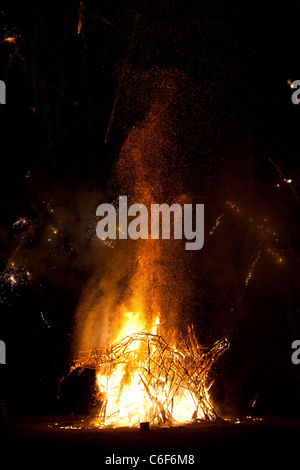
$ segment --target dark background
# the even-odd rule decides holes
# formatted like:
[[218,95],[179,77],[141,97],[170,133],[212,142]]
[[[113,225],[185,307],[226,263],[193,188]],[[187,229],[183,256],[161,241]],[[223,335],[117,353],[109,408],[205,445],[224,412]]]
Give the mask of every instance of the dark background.
[[[92,401],[93,376],[86,372],[69,380],[58,400],[58,380],[69,368],[74,315],[83,288],[90,275],[89,263],[80,262],[81,251],[67,231],[60,229],[60,243],[52,249],[46,247],[45,229],[53,223],[50,207],[63,207],[74,216],[70,224],[88,224],[74,206],[74,198],[107,187],[113,165],[128,131],[145,115],[147,109],[138,96],[134,76],[154,70],[180,71],[188,77],[191,89],[185,88],[185,98],[194,114],[183,117],[183,128],[188,129],[191,185],[202,196],[207,208],[207,227],[212,227],[217,216],[226,211],[220,237],[207,244],[204,264],[199,262],[199,290],[190,313],[202,342],[209,344],[225,335],[232,347],[220,360],[216,369],[214,398],[223,413],[294,414],[299,413],[300,397],[299,369],[291,361],[291,342],[299,337],[299,184],[299,146],[300,106],[293,105],[288,80],[300,79],[298,44],[299,3],[288,4],[281,2],[267,6],[192,1],[152,2],[85,1],[80,8],[79,2],[67,1],[61,3],[23,4],[6,3],[1,8],[0,78],[6,82],[8,103],[0,107],[1,131],[1,240],[1,266],[3,271],[1,289],[0,337],[7,345],[7,366],[0,366],[6,378],[1,390],[9,414],[38,414],[76,411],[87,412]],[[247,287],[239,280],[241,272],[246,273],[259,248],[265,249],[269,241],[250,230],[249,221],[253,215],[261,219],[267,214],[278,232],[278,253],[283,253],[283,267],[266,254],[261,257],[259,267]],[[26,257],[26,249],[36,260],[36,272],[31,281],[22,282],[16,287],[7,282],[6,270],[10,259]],[[125,72],[115,115],[106,144],[105,137],[119,79]],[[247,216],[236,217],[224,203],[226,199],[242,203]],[[29,218],[32,231],[14,224],[21,216]],[[285,183],[273,163],[294,183]],[[80,14],[83,19],[80,35],[76,30]],[[13,43],[4,40],[10,36],[16,37]],[[90,245],[81,248],[92,252]],[[133,92],[126,93],[132,83]]]

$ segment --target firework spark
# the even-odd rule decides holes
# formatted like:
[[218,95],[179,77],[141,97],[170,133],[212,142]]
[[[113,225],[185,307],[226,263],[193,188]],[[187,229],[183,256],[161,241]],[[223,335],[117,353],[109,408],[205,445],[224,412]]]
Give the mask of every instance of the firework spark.
[[105,143],[107,142],[110,131],[114,118],[122,87],[125,75],[126,75],[127,69],[128,64],[131,52],[134,44],[134,40],[139,19],[140,15],[136,14],[134,25],[133,32],[131,36],[128,48],[127,54],[124,61],[118,81],[117,87],[113,104],[111,113],[110,114],[109,120],[105,136]]
[[[276,230],[270,225],[267,217],[263,218],[263,220],[255,219],[251,217],[244,216],[248,225],[250,230],[254,232],[256,236],[256,240],[258,241],[259,250],[256,255],[250,267],[247,275],[245,281],[245,287],[247,287],[250,280],[253,276],[256,266],[263,252],[271,255],[274,260],[277,264],[282,264],[286,262],[281,252],[285,250],[280,250],[280,252],[274,247],[275,243],[278,246],[279,240]],[[226,204],[236,213],[240,215],[242,211],[236,204],[226,200]]]
[[20,217],[17,221],[13,223],[13,227],[23,227],[29,224],[29,222],[27,218],[25,217]]
[[6,267],[2,273],[0,279],[1,285],[3,290],[7,286],[13,289],[14,287],[28,285],[31,281],[31,273],[27,270],[25,266],[19,266],[14,262],[9,261],[6,266]]
[[43,312],[40,312],[40,315],[43,322],[47,327],[49,330],[51,327],[44,315]]
[[[288,184],[291,189],[298,200],[300,199],[298,193],[297,194],[296,188],[294,184],[292,184],[293,182],[291,178],[286,177],[282,171],[276,163],[270,158],[269,159],[268,159],[272,165],[273,165],[277,172],[280,178],[281,179],[287,184]],[[279,184],[277,184],[277,187],[279,187]]]
[[210,231],[209,234],[209,236],[213,235],[214,231],[216,230],[219,225],[221,220],[224,215],[223,212],[216,220],[215,224],[214,225]]
[[78,12],[78,20],[77,33],[80,34],[81,32],[82,25],[84,21],[84,15],[85,7],[84,2],[80,1],[79,3]]
[[261,254],[261,250],[259,250],[259,251],[249,270],[248,274],[245,280],[245,287],[247,286],[249,282],[253,275],[255,267],[260,258]]
[[226,201],[226,204],[233,210],[237,213],[239,213],[242,211],[237,207],[238,206],[230,201]]

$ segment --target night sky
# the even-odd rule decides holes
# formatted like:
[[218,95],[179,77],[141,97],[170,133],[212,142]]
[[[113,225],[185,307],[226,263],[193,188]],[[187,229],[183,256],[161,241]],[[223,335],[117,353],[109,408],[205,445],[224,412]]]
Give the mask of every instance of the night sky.
[[[126,188],[126,171],[123,183],[115,179],[115,165],[125,140],[131,131],[145,121],[154,97],[167,100],[169,86],[177,90],[172,100],[173,114],[163,125],[176,135],[176,143],[169,147],[170,178],[180,174],[182,190],[196,202],[205,204],[205,245],[200,252],[187,253],[184,263],[194,289],[186,294],[186,309],[182,320],[194,323],[200,343],[208,346],[222,337],[228,338],[231,346],[216,365],[213,396],[221,412],[229,414],[295,414],[300,410],[300,367],[291,363],[291,343],[300,336],[299,271],[299,207],[300,107],[291,102],[292,90],[287,81],[300,79],[298,40],[300,5],[278,2],[270,7],[212,2],[88,1],[42,2],[38,8],[31,2],[15,5],[3,1],[0,13],[0,79],[5,81],[7,93],[6,104],[0,106],[1,130],[1,185],[0,247],[1,265],[0,303],[0,338],[6,342],[7,359],[0,391],[11,414],[36,414],[87,410],[92,381],[86,372],[65,386],[63,398],[57,399],[57,381],[69,369],[75,333],[75,313],[86,285],[96,273],[105,272],[108,256],[96,236],[96,207],[102,202],[110,202]],[[168,182],[165,192],[171,196],[173,182]]]

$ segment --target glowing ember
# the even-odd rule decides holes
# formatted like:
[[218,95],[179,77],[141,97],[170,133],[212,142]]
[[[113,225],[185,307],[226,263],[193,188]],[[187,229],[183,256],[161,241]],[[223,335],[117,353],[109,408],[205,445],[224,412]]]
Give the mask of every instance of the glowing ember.
[[7,37],[4,39],[4,42],[10,43],[14,43],[16,42],[16,38],[14,37],[9,37],[11,36]]
[[[209,389],[206,384],[208,372],[212,364],[229,346],[228,342],[224,339],[216,342],[212,348],[203,348],[197,342],[193,329],[189,329],[187,339],[180,338],[172,348],[157,331],[159,327],[159,318],[157,317],[151,334],[141,331],[133,333],[105,348],[83,351],[75,363],[74,368],[91,368],[96,370],[98,391],[98,396],[100,404],[97,416],[93,420],[92,424],[98,426],[134,426],[146,421],[158,425],[187,422],[195,419],[212,420],[217,418],[208,393]],[[128,319],[134,317],[133,313],[128,313]]]

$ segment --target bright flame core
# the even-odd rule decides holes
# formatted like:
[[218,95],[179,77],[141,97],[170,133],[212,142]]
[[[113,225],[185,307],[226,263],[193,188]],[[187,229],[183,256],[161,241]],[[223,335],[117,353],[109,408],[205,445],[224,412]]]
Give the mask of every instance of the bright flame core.
[[75,366],[82,368],[92,368],[96,369],[99,406],[98,413],[91,424],[98,426],[136,426],[143,422],[159,425],[188,422],[194,419],[211,420],[217,417],[212,405],[209,394],[209,388],[206,384],[208,371],[213,363],[225,350],[229,343],[225,340],[218,341],[211,349],[201,347],[196,340],[194,332],[190,327],[186,340],[179,339],[170,346],[160,334],[160,320],[158,315],[152,324],[151,334],[134,328],[143,326],[139,313],[127,312],[125,316],[126,322],[121,329],[116,342],[107,347],[90,351],[83,351]]

